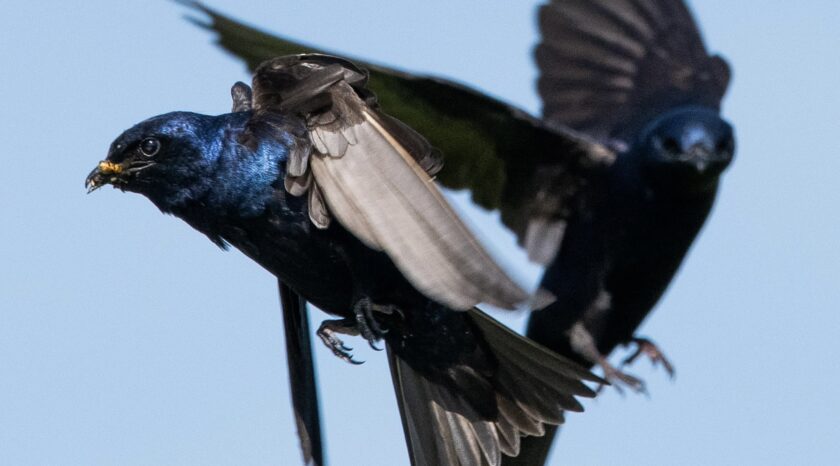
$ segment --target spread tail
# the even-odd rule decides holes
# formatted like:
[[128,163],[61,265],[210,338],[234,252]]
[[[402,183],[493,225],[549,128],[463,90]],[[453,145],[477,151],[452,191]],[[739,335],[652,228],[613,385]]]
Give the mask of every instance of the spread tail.
[[520,450],[520,438],[524,436],[543,436],[548,427],[564,422],[563,411],[583,411],[575,396],[592,397],[596,394],[582,381],[602,382],[598,378],[577,364],[558,355],[515,333],[480,311],[472,310],[465,314],[489,351],[489,358],[494,359],[492,372],[475,364],[463,363],[447,368],[445,376],[454,383],[434,382],[389,347],[389,360],[412,466],[496,466],[502,464],[502,455],[517,456]]

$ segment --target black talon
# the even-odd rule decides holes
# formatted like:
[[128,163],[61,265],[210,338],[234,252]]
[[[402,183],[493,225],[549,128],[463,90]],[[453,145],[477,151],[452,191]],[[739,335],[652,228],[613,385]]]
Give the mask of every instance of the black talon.
[[351,335],[358,335],[358,331],[351,320],[347,319],[339,320],[325,320],[319,327],[316,333],[326,347],[332,351],[335,356],[351,364],[358,365],[363,364],[364,361],[355,360],[350,352],[352,348],[348,346],[339,338],[334,334],[341,333]]
[[375,311],[389,314],[393,312],[391,306],[378,306],[372,303],[369,298],[364,297],[358,300],[354,307],[354,311],[356,318],[356,327],[359,332],[368,342],[371,348],[378,352],[383,350],[376,345],[376,341],[382,338],[386,331],[379,324],[372,313]]
[[392,306],[381,306],[373,304],[369,298],[360,298],[353,307],[355,319],[349,318],[323,321],[317,332],[318,337],[337,357],[349,363],[358,365],[364,362],[355,360],[351,354],[352,348],[346,345],[341,339],[336,336],[337,333],[353,336],[362,336],[375,351],[383,351],[376,343],[388,330],[381,327],[374,317],[373,311],[385,313],[390,315],[395,312],[400,313],[398,309]]

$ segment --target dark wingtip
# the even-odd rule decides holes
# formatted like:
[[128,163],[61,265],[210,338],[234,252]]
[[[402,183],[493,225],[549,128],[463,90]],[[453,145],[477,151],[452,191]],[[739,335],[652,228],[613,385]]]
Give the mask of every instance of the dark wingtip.
[[212,19],[215,15],[215,12],[196,0],[171,0],[172,2],[188,8],[192,10],[190,13],[198,13],[206,15],[210,17],[210,20],[203,18],[199,18],[190,14],[184,14],[183,18],[187,21],[203,29],[212,29],[213,25]]
[[211,30],[213,26],[211,22],[197,18],[190,15],[186,14],[182,16],[185,20],[194,25],[202,29]]
[[197,9],[202,11],[207,12],[207,7],[195,0],[170,0],[176,3],[182,5],[189,8]]

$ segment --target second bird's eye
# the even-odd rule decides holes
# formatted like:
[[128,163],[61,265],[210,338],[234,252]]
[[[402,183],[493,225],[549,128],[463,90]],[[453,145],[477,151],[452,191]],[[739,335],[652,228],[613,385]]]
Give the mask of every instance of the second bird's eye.
[[157,139],[153,138],[147,138],[142,140],[139,146],[139,148],[142,154],[147,157],[152,157],[157,154],[160,149],[160,143]]

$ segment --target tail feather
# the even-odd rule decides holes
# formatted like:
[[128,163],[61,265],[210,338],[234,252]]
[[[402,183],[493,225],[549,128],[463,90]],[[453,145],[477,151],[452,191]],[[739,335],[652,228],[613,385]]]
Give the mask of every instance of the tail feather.
[[502,466],[542,466],[546,464],[552,446],[553,440],[559,432],[558,426],[549,426],[546,430],[545,435],[541,437],[530,437],[522,440],[519,454],[514,457],[508,457],[504,458]]
[[497,336],[491,342],[499,354],[501,349],[512,354],[504,355],[510,362],[517,363],[522,367],[540,367],[532,373],[539,374],[544,371],[550,371],[553,375],[552,382],[568,383],[575,387],[575,395],[594,398],[595,392],[580,381],[588,381],[598,383],[604,383],[603,379],[597,376],[576,362],[561,356],[539,344],[520,336],[483,312],[476,310],[471,310],[470,315],[475,323],[484,333],[489,342],[492,336]]
[[[447,390],[429,381],[408,365],[404,360],[396,357],[389,347],[389,359],[407,440],[412,466],[457,465],[475,465],[500,464],[500,456],[497,451],[495,431],[488,421],[482,420],[472,407],[457,399],[458,397]],[[495,458],[495,463],[486,463],[485,457]]]
[[522,410],[515,402],[511,401],[506,398],[502,398],[499,404],[500,417],[506,420],[505,425],[510,427],[513,432],[517,434],[515,442],[518,446],[520,437],[519,433],[528,436],[532,436],[539,437],[544,435],[545,430],[543,424],[532,417]]
[[[496,361],[496,370],[488,382],[491,388],[491,398],[495,404],[490,411],[494,414],[487,417],[488,407],[474,407],[469,400],[477,399],[460,392],[461,388],[433,382],[389,349],[389,358],[396,392],[413,466],[500,466],[503,456],[514,456],[519,454],[522,436],[543,436],[547,426],[561,424],[564,420],[563,410],[583,410],[573,396],[593,397],[595,393],[583,384],[582,380],[601,381],[574,363],[545,349],[508,329],[480,311],[472,310],[467,314],[479,331]],[[452,371],[474,373],[470,367],[454,367]]]

